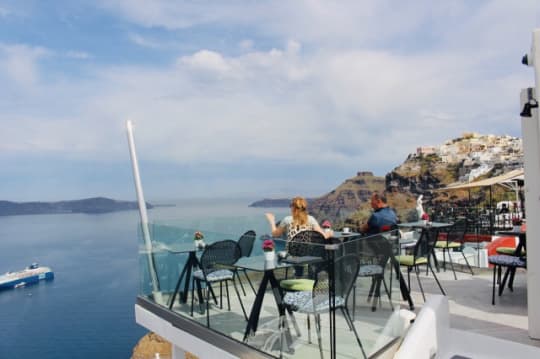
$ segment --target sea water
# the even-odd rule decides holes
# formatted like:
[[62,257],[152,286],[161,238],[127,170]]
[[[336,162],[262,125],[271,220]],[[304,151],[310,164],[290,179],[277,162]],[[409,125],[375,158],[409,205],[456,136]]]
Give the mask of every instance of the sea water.
[[[34,262],[51,267],[56,279],[30,286],[0,292],[0,358],[72,359],[77,358],[129,358],[136,343],[148,331],[135,323],[134,312],[135,299],[140,289],[139,251],[140,246],[139,215],[137,210],[94,215],[75,214],[37,215],[0,217],[0,272],[19,270]],[[148,211],[151,222],[172,224],[181,227],[215,228],[226,232],[239,233],[251,226],[258,230],[257,237],[268,229],[264,216],[265,209],[247,207],[251,200],[194,200],[177,202],[175,207],[158,207]],[[279,219],[286,211],[279,209],[275,215]]]

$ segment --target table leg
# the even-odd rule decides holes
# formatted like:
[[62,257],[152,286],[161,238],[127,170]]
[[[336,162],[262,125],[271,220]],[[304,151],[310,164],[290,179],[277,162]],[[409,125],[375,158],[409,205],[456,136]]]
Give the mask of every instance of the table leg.
[[[288,323],[286,316],[286,310],[282,300],[283,296],[278,282],[273,273],[274,272],[270,272],[269,279],[276,304],[278,308],[280,320],[280,323],[283,323],[285,330],[285,339],[287,344],[287,348],[291,349],[292,342],[293,342]],[[283,330],[283,327],[279,329]]]
[[409,287],[407,285],[400,271],[400,266],[398,261],[392,256],[391,260],[395,271],[397,276],[399,277],[400,289],[403,299],[407,300],[409,305],[410,310],[414,310],[414,304],[410,295]]
[[[185,276],[189,266],[190,266],[189,261],[189,257],[188,260],[185,264],[182,270],[174,290],[173,296],[169,304],[169,309],[172,309],[176,296],[178,293],[182,280]],[[186,282],[189,282],[190,276],[188,275],[187,279],[186,277]],[[183,293],[181,293],[180,298],[183,299]],[[186,289],[183,290],[186,291]]]
[[265,292],[269,281],[269,275],[267,271],[265,271],[263,278],[259,286],[254,303],[249,316],[244,336],[243,341],[246,341],[248,337],[252,332],[255,333],[257,329],[260,313],[262,306],[263,301]]
[[182,292],[180,297],[182,302],[185,303],[187,300],[187,296],[189,292],[189,285],[192,274],[192,269],[195,264],[193,257],[195,257],[195,262],[196,260],[196,256],[194,252],[190,252],[189,255],[188,260],[186,264],[187,268],[186,273],[186,278],[183,292]]

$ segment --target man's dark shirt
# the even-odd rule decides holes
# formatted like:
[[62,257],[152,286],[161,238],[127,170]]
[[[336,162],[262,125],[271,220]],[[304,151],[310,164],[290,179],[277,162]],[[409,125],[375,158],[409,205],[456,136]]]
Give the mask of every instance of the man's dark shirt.
[[389,207],[383,207],[375,210],[371,216],[368,221],[368,229],[367,233],[372,234],[381,233],[381,227],[385,226],[389,226],[391,227],[397,224],[398,221],[397,216],[393,209]]

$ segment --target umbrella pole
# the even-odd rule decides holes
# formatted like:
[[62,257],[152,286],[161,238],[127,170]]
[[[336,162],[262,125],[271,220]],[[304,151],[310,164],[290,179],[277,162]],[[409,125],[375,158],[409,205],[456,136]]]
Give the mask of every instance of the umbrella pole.
[[495,214],[493,210],[492,190],[492,186],[490,186],[489,189],[489,199],[490,217],[490,234],[493,235],[494,231],[493,232],[494,226],[494,224]]

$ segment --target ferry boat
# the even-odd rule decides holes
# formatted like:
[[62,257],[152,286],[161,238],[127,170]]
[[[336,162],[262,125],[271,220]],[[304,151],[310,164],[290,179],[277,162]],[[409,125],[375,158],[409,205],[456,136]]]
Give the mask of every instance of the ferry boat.
[[31,265],[24,269],[20,271],[12,272],[8,272],[0,276],[0,290],[6,289],[23,287],[23,286],[36,283],[42,280],[51,280],[54,278],[54,274],[52,270],[48,267],[40,266],[36,263],[32,263]]

